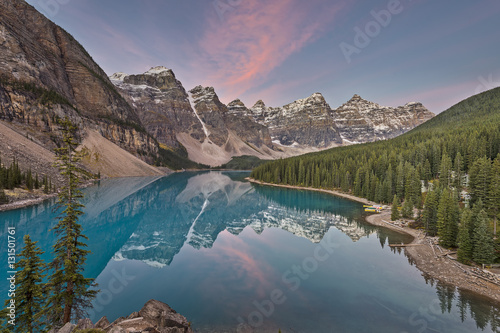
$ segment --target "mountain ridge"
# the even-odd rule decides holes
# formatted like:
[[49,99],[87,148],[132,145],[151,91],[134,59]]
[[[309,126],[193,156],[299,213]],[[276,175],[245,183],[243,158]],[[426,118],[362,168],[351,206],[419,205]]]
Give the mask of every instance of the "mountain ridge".
[[[166,144],[173,146],[179,145],[187,147],[189,157],[198,162],[215,166],[226,162],[233,156],[238,156],[243,151],[236,147],[243,143],[251,147],[250,151],[242,146],[244,153],[266,159],[285,157],[346,144],[380,140],[396,136],[435,116],[420,103],[411,102],[397,108],[381,106],[376,103],[367,101],[356,95],[337,109],[332,109],[322,94],[317,92],[308,97],[296,100],[281,107],[269,107],[260,99],[250,109],[239,99],[235,99],[226,105],[220,101],[214,87],[198,85],[186,93],[191,106],[184,103],[182,113],[191,117],[192,123],[197,129],[196,133],[180,126],[174,125],[169,127],[170,133],[175,133],[176,144],[173,136]],[[123,96],[134,105],[136,90],[147,89],[159,89],[158,80],[163,86],[168,78],[175,81],[175,86],[182,91],[183,97],[186,90],[180,81],[176,79],[173,71],[163,66],[156,66],[142,74],[129,75],[122,72],[113,73],[109,78],[119,88]],[[160,101],[150,99],[144,107],[155,110],[162,107],[169,108]],[[207,158],[207,154],[226,155],[221,159]],[[403,119],[398,122],[392,115],[397,112]],[[341,114],[345,117],[350,111],[349,120],[343,122]],[[154,136],[161,142],[161,138],[155,132]],[[350,112],[353,107],[362,111]],[[173,115],[167,115],[167,119],[172,119]],[[232,142],[235,135],[238,142]],[[162,119],[157,119],[156,123],[160,123]],[[356,128],[353,124],[361,125]],[[352,133],[351,126],[356,132]],[[142,118],[143,123],[148,123]]]

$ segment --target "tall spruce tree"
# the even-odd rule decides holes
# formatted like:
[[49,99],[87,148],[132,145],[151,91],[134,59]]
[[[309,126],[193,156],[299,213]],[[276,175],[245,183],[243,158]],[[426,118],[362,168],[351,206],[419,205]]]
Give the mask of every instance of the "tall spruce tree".
[[3,204],[5,204],[9,202],[9,200],[6,194],[5,193],[4,189],[0,187],[0,205]]
[[495,252],[494,242],[488,226],[488,217],[485,210],[481,210],[477,217],[476,226],[474,233],[474,240],[473,259],[476,263],[483,264],[490,264],[494,262],[495,256]]
[[493,228],[494,228],[493,232],[496,237],[497,233],[497,222],[500,217],[500,153],[493,162],[489,189],[488,200],[489,213],[493,220]]
[[405,218],[410,219],[414,217],[413,208],[413,204],[412,202],[408,197],[403,204],[401,214],[403,218]]
[[423,215],[423,221],[425,229],[427,234],[431,236],[437,236],[437,222],[438,200],[438,195],[436,191],[429,191],[426,196],[425,201]]
[[400,217],[400,213],[398,208],[399,202],[397,195],[395,194],[393,198],[393,200],[391,210],[391,220],[394,221],[399,219]]
[[442,246],[450,248],[456,245],[457,236],[458,232],[458,228],[459,208],[454,193],[450,193],[450,192],[446,187],[442,193],[439,203],[437,215],[437,221],[439,241]]
[[485,204],[487,201],[488,193],[491,176],[491,160],[486,157],[483,157],[476,160],[472,165],[469,172],[470,176],[470,183],[469,185],[472,196],[472,201],[475,202],[481,199]]
[[[48,299],[49,314],[52,327],[57,327],[74,319],[82,318],[85,314],[85,309],[90,307],[92,299],[96,296],[97,291],[87,289],[93,285],[94,280],[83,276],[83,272],[86,258],[90,251],[83,249],[87,246],[83,241],[88,239],[82,232],[82,227],[78,222],[79,217],[83,214],[82,209],[83,205],[79,201],[82,197],[82,193],[78,190],[79,180],[77,173],[77,162],[81,159],[75,151],[77,144],[75,138],[76,128],[67,118],[59,122],[63,136],[63,143],[61,147],[56,149],[57,158],[56,165],[64,179],[65,183],[58,195],[58,203],[63,209],[62,213],[56,226],[52,229],[58,238],[53,246],[55,257],[50,266],[52,273],[48,283],[52,290]],[[62,319],[57,318],[62,313]]]
[[43,253],[37,245],[37,241],[33,243],[29,235],[24,235],[24,247],[19,256],[21,259],[16,263],[16,267],[18,274],[15,281],[18,281],[15,299],[16,309],[16,331],[22,333],[31,333],[40,331],[42,323],[40,316],[44,301],[43,288],[42,282],[44,277],[45,265],[40,258]]
[[470,230],[470,226],[472,215],[471,210],[466,207],[462,213],[459,229],[457,244],[458,245],[457,256],[458,261],[465,264],[469,264],[472,259],[472,250],[473,252]]

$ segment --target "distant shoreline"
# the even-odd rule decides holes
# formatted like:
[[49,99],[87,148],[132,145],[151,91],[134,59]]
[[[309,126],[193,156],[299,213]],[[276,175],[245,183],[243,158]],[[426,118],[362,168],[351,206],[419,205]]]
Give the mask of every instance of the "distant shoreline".
[[329,190],[313,188],[309,187],[304,187],[288,185],[268,183],[262,182],[252,178],[248,177],[244,178],[252,183],[270,186],[280,187],[294,189],[314,191],[327,193],[333,195],[362,203],[368,205],[379,205],[372,201],[352,195],[345,193],[333,190]]
[[[23,208],[39,204],[47,200],[54,198],[58,196],[58,192],[55,193],[45,194],[36,197],[23,199],[18,200],[1,205],[0,206],[0,212],[3,212]],[[82,186],[79,188],[82,189],[94,185],[96,180],[90,180],[80,185]]]
[[[476,267],[464,265],[452,259],[446,254],[448,250],[443,249],[434,243],[434,238],[426,237],[422,231],[405,227],[399,226],[390,222],[390,211],[386,210],[379,214],[372,214],[365,217],[367,223],[407,234],[413,237],[412,242],[405,244],[405,250],[407,255],[412,259],[416,266],[422,273],[422,275],[427,275],[444,283],[455,286],[459,289],[469,291],[486,298],[500,305],[500,283],[496,284],[489,281],[485,278],[487,273]],[[296,186],[275,184],[262,182],[249,177],[245,178],[252,183],[261,185],[322,192],[366,204],[372,205],[376,203],[363,198],[332,190],[327,190]],[[498,274],[498,281],[500,281]]]
[[53,194],[44,195],[36,198],[27,199],[16,201],[9,203],[1,205],[0,206],[0,212],[4,212],[6,211],[18,209],[35,205],[39,204],[49,199],[57,197],[57,193],[53,193]]

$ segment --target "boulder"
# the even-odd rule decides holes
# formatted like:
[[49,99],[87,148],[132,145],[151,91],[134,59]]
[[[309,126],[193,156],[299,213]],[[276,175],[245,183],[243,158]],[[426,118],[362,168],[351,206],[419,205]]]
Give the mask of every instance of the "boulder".
[[96,328],[104,329],[110,325],[110,322],[108,320],[106,316],[104,316],[96,322],[95,327]]
[[155,300],[149,300],[139,312],[139,315],[149,322],[154,325],[162,332],[175,332],[175,330],[161,330],[167,328],[178,328],[182,330],[178,332],[191,332],[190,325],[186,318],[178,313],[165,303]]
[[92,329],[96,327],[95,326],[89,318],[84,318],[86,319],[80,319],[77,324],[77,326],[76,328],[80,330],[88,329]]
[[110,328],[112,329],[107,332],[109,333],[127,333],[127,331],[119,326],[114,326],[116,327]]
[[73,331],[76,327],[76,325],[70,323],[66,323],[57,333],[72,333]]
[[134,319],[140,317],[139,312],[134,312],[128,316],[127,319]]
[[127,319],[124,317],[120,317],[118,318],[110,325],[114,326],[118,325],[121,322]]

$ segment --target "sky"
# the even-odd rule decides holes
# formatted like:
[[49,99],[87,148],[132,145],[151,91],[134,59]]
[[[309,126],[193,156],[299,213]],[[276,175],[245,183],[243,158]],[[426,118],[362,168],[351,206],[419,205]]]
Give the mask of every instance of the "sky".
[[108,75],[118,72],[133,74],[143,73],[152,67],[161,65],[171,69],[187,90],[199,85],[213,86],[222,102],[227,103],[239,97],[249,108],[260,98],[269,106],[281,106],[317,92],[321,92],[332,108],[338,107],[357,94],[368,100],[387,106],[398,106],[410,102],[422,102],[431,112],[440,113],[465,98],[500,85],[500,1],[492,0],[271,0],[27,0],[30,4],[74,36],[87,50]]

